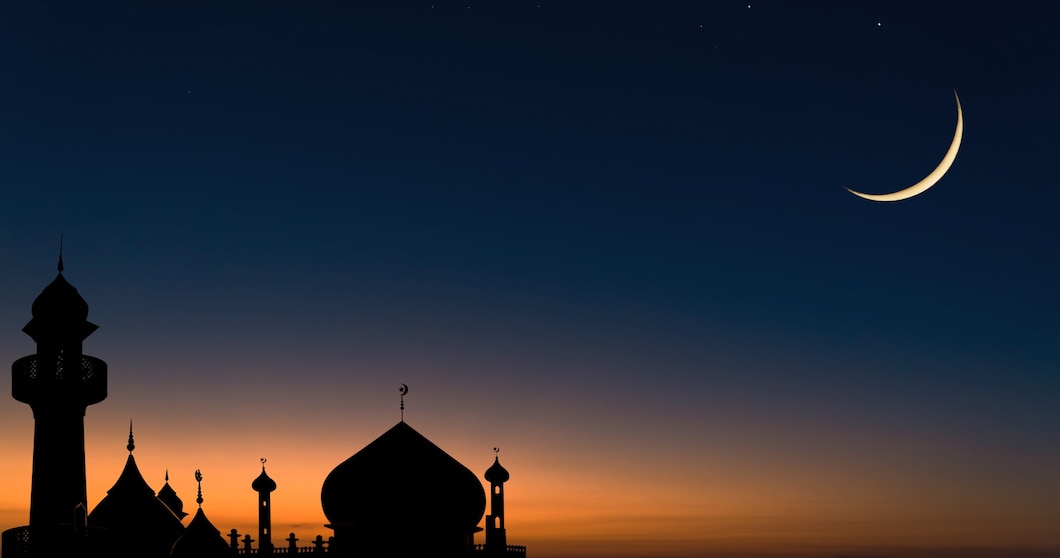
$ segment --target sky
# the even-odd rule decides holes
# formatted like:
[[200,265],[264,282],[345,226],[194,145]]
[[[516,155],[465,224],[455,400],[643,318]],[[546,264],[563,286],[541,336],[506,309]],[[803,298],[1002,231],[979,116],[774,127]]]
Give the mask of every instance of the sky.
[[[0,226],[0,360],[13,361],[36,350],[23,332],[33,300],[54,277],[62,234],[65,275],[87,301],[96,330],[84,351],[109,363],[109,399],[87,409],[85,428],[90,510],[124,467],[129,420],[134,422],[137,464],[155,491],[165,478],[194,510],[196,469],[203,471],[203,509],[220,531],[256,532],[254,480],[264,459],[279,487],[272,497],[275,532],[328,536],[318,494],[326,473],[400,420],[398,385],[409,385],[403,420],[481,476],[498,453],[512,477],[505,487],[508,540],[540,558],[764,556],[995,557],[1060,556],[1060,321],[1056,157],[1060,9],[1047,2],[560,2],[484,1],[43,3],[15,0],[0,3]],[[27,405],[0,397],[0,530],[28,523],[33,418]],[[880,204],[849,194],[899,191],[931,173],[949,147],[956,122],[955,91],[964,110],[964,135],[954,165],[934,187],[905,201]]]

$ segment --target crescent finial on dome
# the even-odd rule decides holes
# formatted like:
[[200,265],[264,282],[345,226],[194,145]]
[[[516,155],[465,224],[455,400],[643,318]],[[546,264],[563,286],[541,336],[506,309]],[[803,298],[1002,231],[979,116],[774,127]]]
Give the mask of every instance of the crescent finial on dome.
[[404,398],[407,394],[409,390],[407,384],[402,383],[399,388],[400,398],[400,418],[403,423],[403,414],[405,407]]
[[130,419],[129,434],[127,446],[127,450],[132,454],[132,453],[135,448],[133,433],[132,419]]

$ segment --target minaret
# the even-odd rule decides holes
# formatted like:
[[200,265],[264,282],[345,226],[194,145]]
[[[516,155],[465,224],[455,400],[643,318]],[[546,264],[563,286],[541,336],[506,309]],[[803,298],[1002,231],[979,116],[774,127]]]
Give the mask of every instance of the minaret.
[[[504,522],[504,495],[503,484],[509,480],[510,476],[507,470],[499,464],[499,457],[495,455],[495,463],[486,470],[484,477],[491,485],[490,492],[490,514],[486,516],[486,537],[485,544],[487,553],[494,554],[504,554],[507,550],[506,532]],[[494,448],[495,453],[499,452],[499,448]]]
[[271,492],[275,490],[277,486],[275,482],[265,473],[265,466],[266,458],[261,458],[262,472],[252,483],[252,489],[258,492],[259,530],[259,554],[263,554],[268,555],[272,554],[271,531]]
[[30,506],[30,526],[46,524],[84,524],[87,508],[84,430],[84,418],[87,406],[104,400],[107,395],[107,366],[103,360],[82,354],[82,342],[98,327],[87,321],[88,305],[63,275],[62,255],[60,250],[58,275],[35,300],[32,306],[32,319],[22,330],[36,342],[37,354],[18,359],[12,365],[12,397],[30,405],[35,419]]

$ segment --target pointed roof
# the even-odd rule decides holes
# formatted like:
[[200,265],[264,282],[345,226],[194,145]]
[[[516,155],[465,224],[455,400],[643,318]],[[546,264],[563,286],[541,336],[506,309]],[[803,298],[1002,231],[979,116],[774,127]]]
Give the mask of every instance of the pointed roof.
[[146,546],[145,555],[155,556],[167,550],[185,529],[180,520],[167,505],[157,498],[152,488],[147,484],[139,470],[132,454],[133,445],[130,431],[129,455],[122,473],[104,498],[99,502],[88,516],[88,525],[107,528],[121,533],[123,538],[139,541],[139,546]]
[[203,477],[200,471],[196,469],[195,476],[198,483],[198,492],[196,501],[199,506],[193,518],[181,536],[172,546],[171,556],[175,558],[183,557],[194,558],[212,558],[231,557],[236,554],[221,535],[219,530],[209,521],[202,508],[203,499],[201,482]]
[[183,511],[183,503],[169,483],[168,469],[165,475],[165,484],[158,492],[157,497],[181,520],[189,514]]
[[228,558],[236,554],[221,535],[219,531],[209,520],[200,506],[178,540],[173,544],[171,554],[172,558]]

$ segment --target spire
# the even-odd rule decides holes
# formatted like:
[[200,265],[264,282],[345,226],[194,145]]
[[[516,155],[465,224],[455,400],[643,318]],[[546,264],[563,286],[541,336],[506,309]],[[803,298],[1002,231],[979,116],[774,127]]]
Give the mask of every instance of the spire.
[[202,492],[201,487],[201,483],[203,476],[198,468],[195,472],[195,477],[198,484],[198,491],[196,501],[200,509],[203,502]]
[[60,246],[58,262],[57,268],[59,273],[62,273],[64,269],[62,254],[63,250],[63,235],[61,232],[60,237]]
[[399,386],[400,399],[400,413],[401,422],[403,422],[403,414],[405,406],[404,403],[404,398],[407,394],[409,390],[407,385],[403,383]]
[[[130,418],[129,432],[129,436],[128,440],[127,449],[131,455],[135,447],[134,441],[133,434],[132,420]],[[167,472],[167,482],[168,480],[168,470]]]

